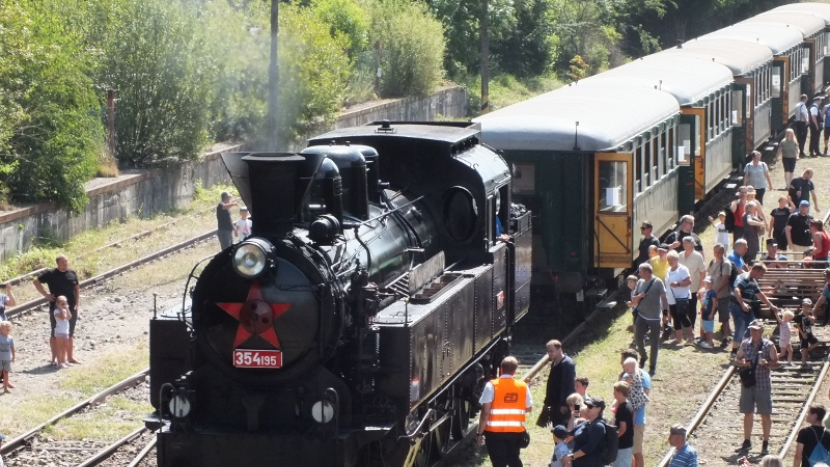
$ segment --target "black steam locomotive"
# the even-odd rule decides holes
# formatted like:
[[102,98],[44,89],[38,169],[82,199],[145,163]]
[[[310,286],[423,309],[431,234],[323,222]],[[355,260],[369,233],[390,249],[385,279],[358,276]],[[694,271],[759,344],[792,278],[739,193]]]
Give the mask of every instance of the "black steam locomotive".
[[165,467],[431,465],[469,434],[477,408],[476,395],[508,349],[510,327],[528,311],[531,253],[530,213],[510,203],[511,170],[499,155],[479,143],[479,130],[466,124],[383,124],[340,130],[313,139],[300,154],[224,153],[223,160],[253,217],[252,237],[210,258],[190,291],[192,301],[191,318],[155,319],[150,322],[152,403],[157,411],[145,423],[158,432],[158,464]]

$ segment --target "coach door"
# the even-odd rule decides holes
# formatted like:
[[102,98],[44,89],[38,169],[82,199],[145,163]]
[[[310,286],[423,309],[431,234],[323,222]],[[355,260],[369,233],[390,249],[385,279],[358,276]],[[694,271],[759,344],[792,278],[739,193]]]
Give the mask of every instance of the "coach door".
[[608,153],[597,153],[595,157],[594,204],[595,220],[594,237],[594,263],[597,268],[627,268],[631,266],[633,258],[632,226],[633,192],[632,154]]
[[742,167],[748,153],[754,149],[754,127],[753,123],[754,113],[754,108],[752,98],[752,78],[746,78],[736,77],[733,86],[733,106],[731,119],[733,124],[737,131],[733,132],[733,165],[736,167]]
[[[778,133],[782,132],[789,122],[790,103],[791,99],[787,77],[789,76],[789,57],[785,56],[775,56],[773,62],[771,73],[771,111],[772,117],[771,126],[773,133]],[[796,102],[799,102],[800,96],[796,98]]]
[[707,109],[698,107],[693,108],[683,108],[678,129],[678,141],[679,191],[678,205],[680,212],[693,212],[696,200],[704,199],[706,193],[705,186],[705,167],[706,147]]

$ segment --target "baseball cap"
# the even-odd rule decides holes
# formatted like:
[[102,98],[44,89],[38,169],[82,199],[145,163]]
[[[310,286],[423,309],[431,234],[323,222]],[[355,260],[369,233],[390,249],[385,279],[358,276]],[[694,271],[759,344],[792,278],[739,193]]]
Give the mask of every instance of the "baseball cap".
[[661,250],[668,251],[670,248],[668,244],[661,244],[658,246],[658,250]]
[[599,397],[589,397],[584,400],[585,406],[589,408],[596,408],[605,409],[605,403],[603,399]]
[[799,206],[810,206],[810,202],[806,200],[802,200],[801,202],[800,200]]
[[680,424],[673,424],[670,429],[670,435],[677,435],[684,436],[684,438],[687,434],[687,431],[685,427]]
[[809,298],[805,298],[802,300],[802,304],[806,304],[811,305],[813,304],[812,300]]
[[750,329],[762,330],[764,328],[764,324],[763,320],[759,319],[756,319],[751,322],[748,327]]
[[824,96],[820,95],[815,95],[812,101],[823,100]]
[[703,282],[712,283],[712,277],[710,276],[706,276],[703,281]]
[[557,425],[550,430],[553,434],[553,435],[560,439],[564,439],[568,436],[568,432],[566,428],[562,425]]
[[777,241],[773,238],[768,238],[766,241],[767,246],[777,246]]
[[241,208],[240,206],[240,211],[248,211],[248,208],[246,206],[242,206]]

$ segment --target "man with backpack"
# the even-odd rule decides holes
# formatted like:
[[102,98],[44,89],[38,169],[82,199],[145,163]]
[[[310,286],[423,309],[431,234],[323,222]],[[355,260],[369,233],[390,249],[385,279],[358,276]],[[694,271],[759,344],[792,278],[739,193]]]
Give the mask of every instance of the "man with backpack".
[[[778,355],[775,345],[769,340],[763,337],[764,325],[763,320],[754,320],[748,327],[750,331],[750,337],[742,341],[741,346],[733,363],[738,369],[741,382],[741,390],[739,406],[739,410],[744,416],[744,441],[739,450],[746,455],[752,447],[751,438],[755,411],[761,416],[763,441],[761,455],[766,455],[769,451],[769,439],[772,423],[771,414],[773,409],[771,393],[772,389],[771,371],[778,367]],[[773,312],[777,313],[777,307],[773,307]]]
[[602,417],[605,406],[604,399],[597,397],[585,399],[586,415],[586,420],[574,429],[574,444],[572,452],[573,467],[603,467],[615,461],[619,444],[616,427],[606,422]]
[[814,403],[809,406],[806,421],[811,425],[800,430],[798,433],[796,441],[797,442],[793,465],[795,467],[808,467],[814,465],[819,462],[830,463],[830,433],[822,426],[822,421],[826,413],[826,409],[822,404]]
[[709,265],[708,274],[712,279],[712,289],[716,292],[718,300],[718,320],[721,324],[721,329],[722,339],[720,347],[725,348],[728,346],[731,334],[729,322],[730,318],[729,303],[732,292],[732,287],[733,281],[730,281],[733,268],[732,264],[726,257],[724,245],[717,243],[713,249],[714,258]]
[[800,156],[804,158],[804,148],[808,133],[808,126],[810,118],[809,111],[807,103],[808,97],[806,94],[801,94],[800,103],[796,105],[795,112],[796,135],[800,152]]
[[698,467],[697,451],[687,442],[687,432],[686,428],[679,424],[675,424],[670,428],[669,439],[669,444],[673,447],[673,452],[668,467]]
[[810,115],[810,157],[817,157],[821,154],[820,147],[821,130],[823,129],[824,124],[822,120],[823,115],[819,108],[819,105],[823,99],[823,97],[818,95],[813,98],[813,102],[809,109]]

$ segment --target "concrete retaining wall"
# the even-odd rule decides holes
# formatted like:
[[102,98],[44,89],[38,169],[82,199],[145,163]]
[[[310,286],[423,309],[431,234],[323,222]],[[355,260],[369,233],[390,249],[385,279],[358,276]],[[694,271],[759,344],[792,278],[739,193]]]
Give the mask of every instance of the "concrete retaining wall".
[[[117,178],[97,178],[85,184],[90,201],[82,213],[71,214],[69,210],[54,203],[43,203],[8,211],[0,211],[0,261],[36,245],[39,240],[50,239],[65,241],[89,229],[101,228],[116,220],[122,220],[131,215],[152,215],[171,208],[185,208],[190,202],[197,184],[208,187],[221,183],[229,184],[230,180],[219,156],[220,152],[241,150],[240,145],[223,147],[218,151],[206,154],[200,160],[184,163],[170,168],[138,171],[125,171]],[[460,87],[443,88],[431,97],[420,99],[400,99],[365,105],[343,112],[335,125],[336,129],[355,126],[378,120],[432,121],[439,116],[462,118],[467,115],[467,89]]]

